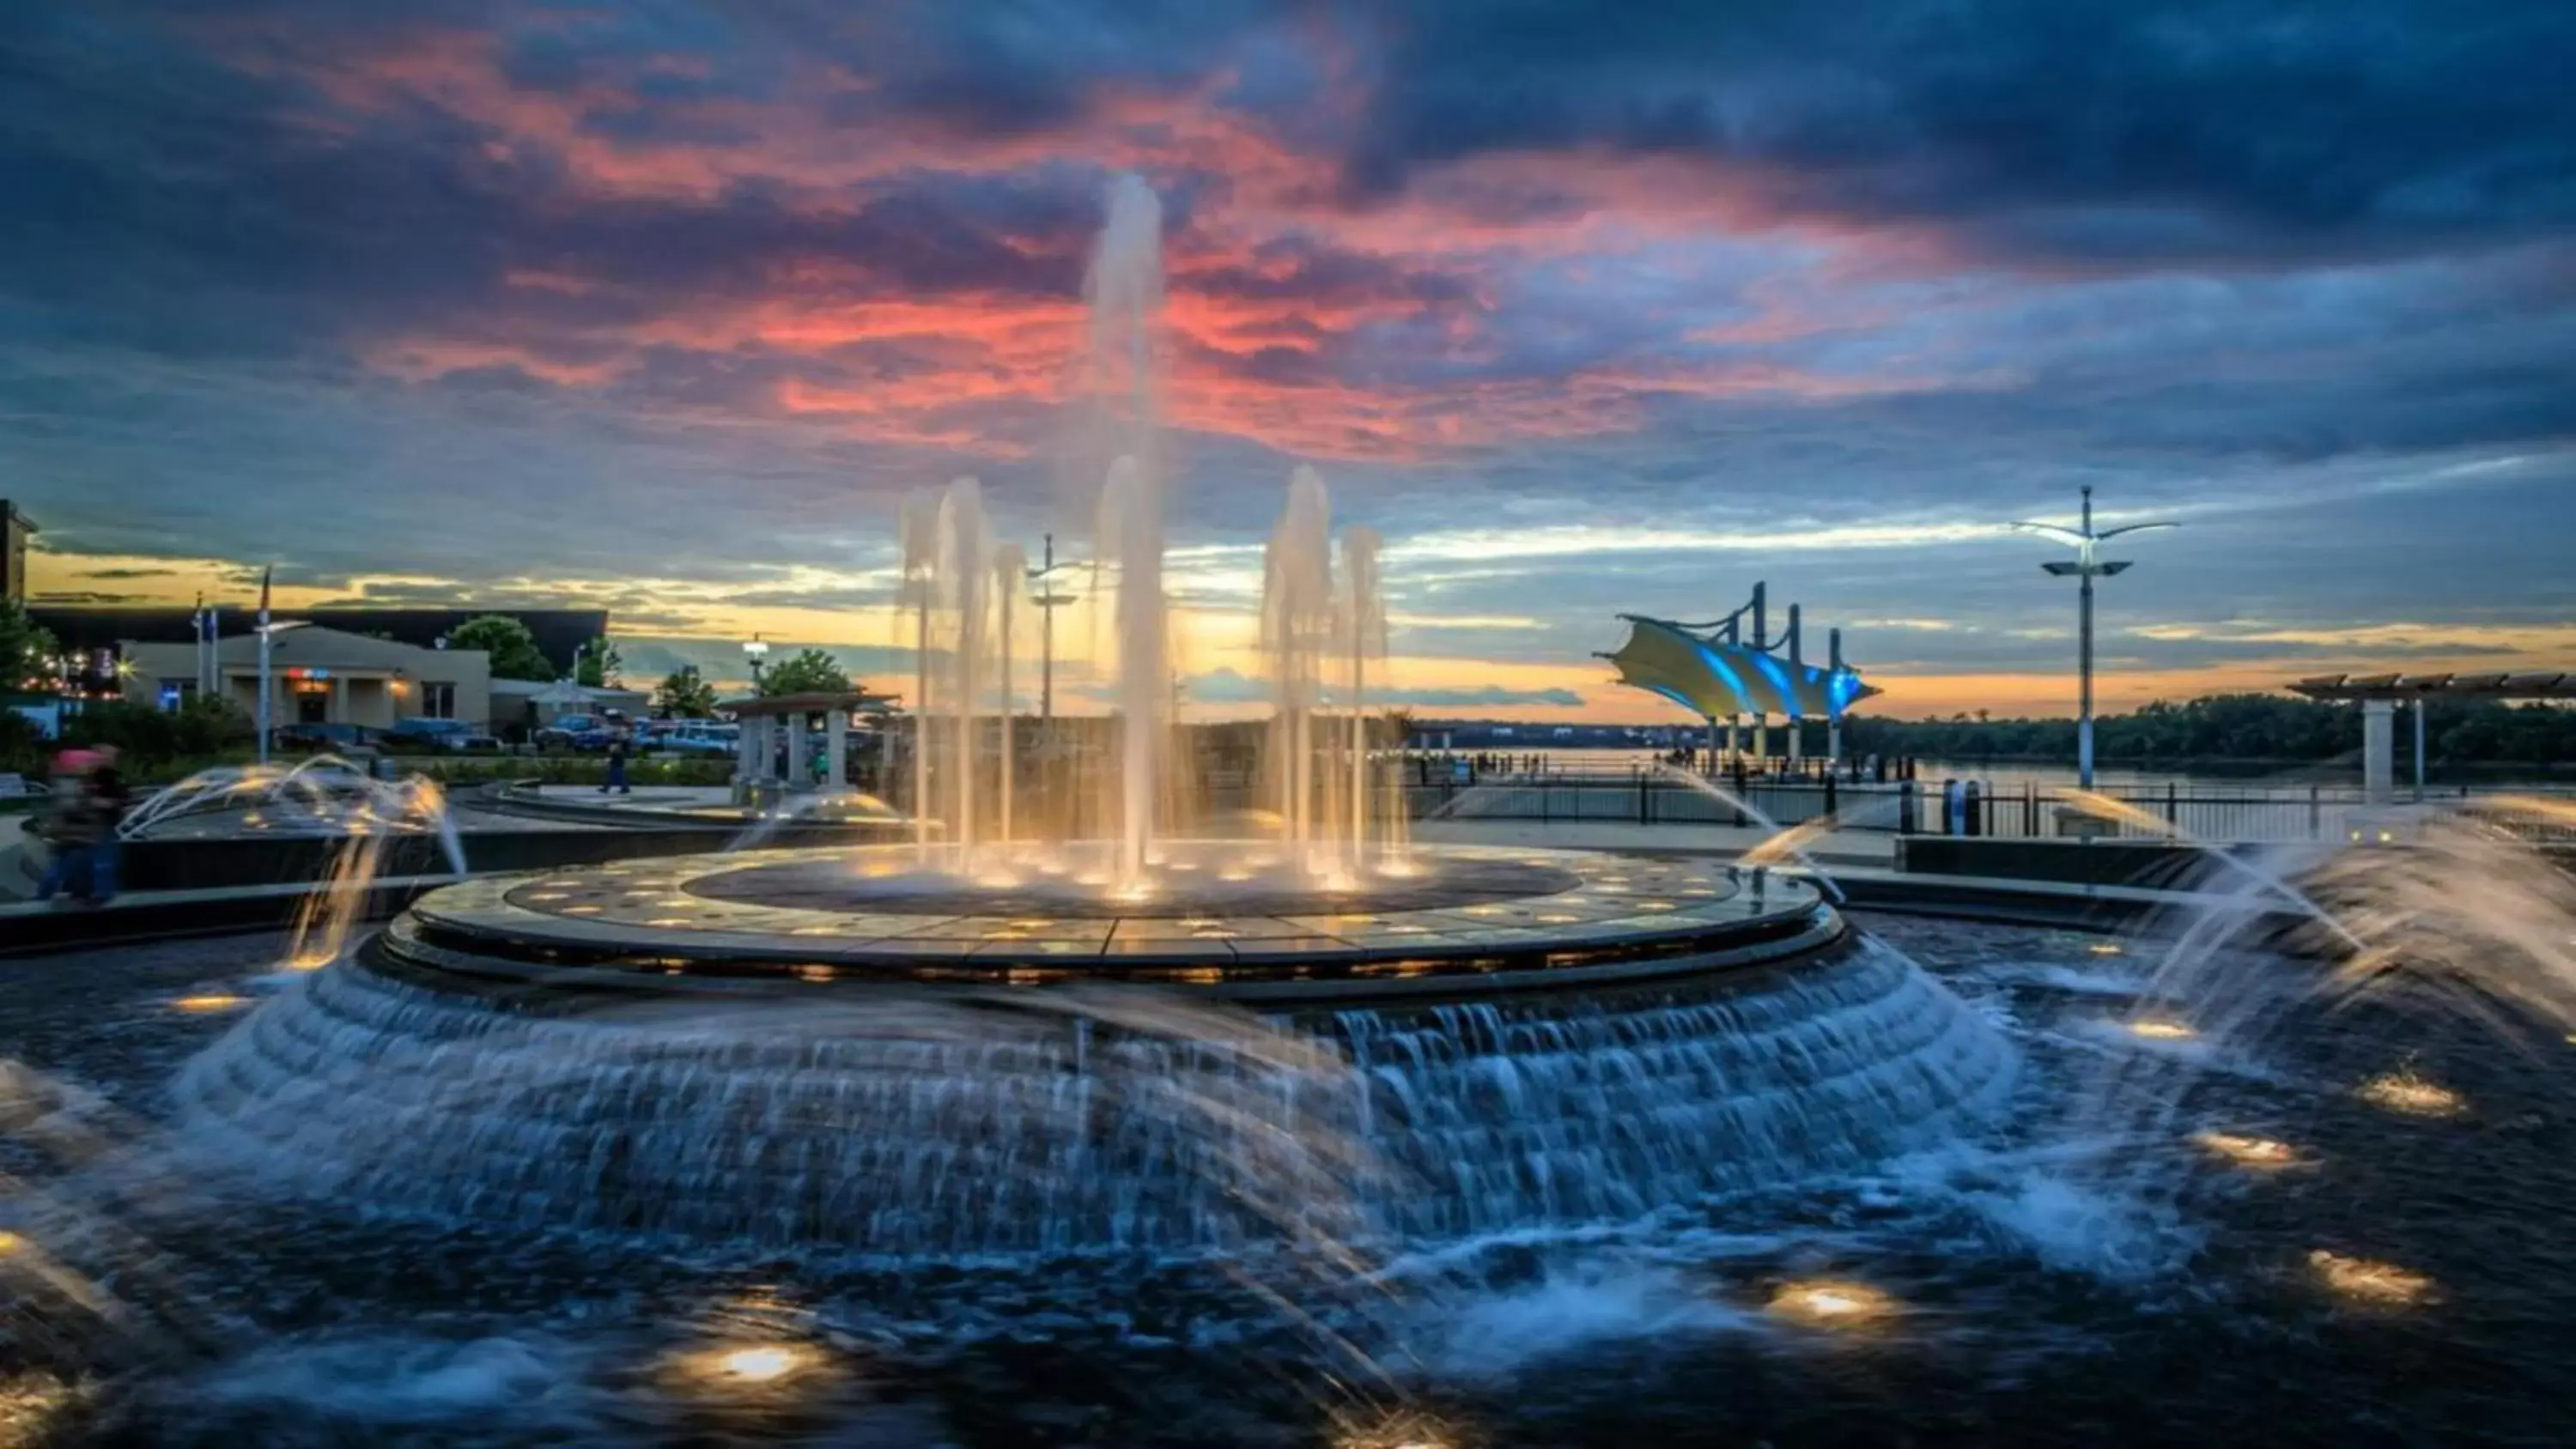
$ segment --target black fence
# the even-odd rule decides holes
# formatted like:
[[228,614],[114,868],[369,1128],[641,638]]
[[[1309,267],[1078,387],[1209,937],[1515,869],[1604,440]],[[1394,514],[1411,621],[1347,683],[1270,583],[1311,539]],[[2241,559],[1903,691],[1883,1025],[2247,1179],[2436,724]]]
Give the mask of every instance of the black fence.
[[[1879,781],[1812,772],[1794,775],[1702,777],[1685,771],[1632,766],[1587,771],[1552,768],[1423,783],[1417,770],[1404,790],[1409,814],[1421,820],[1499,820],[1786,827],[1833,815],[1839,829],[1972,837],[2132,840],[2184,839],[2236,843],[2336,842],[2367,837],[2391,826],[2357,788],[2320,785],[2219,787],[2176,783],[2086,792],[2023,781],[2003,784],[1961,778]],[[2526,839],[2553,844],[2576,843],[2576,794],[2552,793],[2543,809],[2506,806],[2502,798],[2522,791],[2455,788],[2433,797],[2453,808],[2483,815]]]
[[1676,772],[1639,769],[1583,771],[1548,770],[1409,783],[1405,790],[1408,813],[1421,820],[1512,820],[1731,826],[1792,826],[1827,815],[1838,816],[1841,829],[1906,829],[1906,808],[1920,797],[1910,784],[1853,782],[1837,777],[1749,777],[1740,783],[1730,775],[1706,778]]

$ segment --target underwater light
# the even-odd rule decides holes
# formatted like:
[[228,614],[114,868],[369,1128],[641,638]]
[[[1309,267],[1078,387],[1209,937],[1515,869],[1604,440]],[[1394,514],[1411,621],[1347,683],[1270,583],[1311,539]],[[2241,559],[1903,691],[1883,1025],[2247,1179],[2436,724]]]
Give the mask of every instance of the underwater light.
[[1896,1299],[1871,1285],[1850,1280],[1821,1279],[1784,1283],[1767,1305],[1774,1314],[1815,1327],[1851,1327],[1885,1318],[1896,1310]]

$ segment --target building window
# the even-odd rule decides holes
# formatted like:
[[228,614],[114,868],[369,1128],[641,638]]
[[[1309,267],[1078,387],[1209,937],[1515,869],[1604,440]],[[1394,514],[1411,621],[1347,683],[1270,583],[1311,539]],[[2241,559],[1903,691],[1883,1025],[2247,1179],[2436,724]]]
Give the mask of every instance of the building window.
[[422,715],[428,719],[456,719],[455,685],[450,682],[425,682],[420,688]]

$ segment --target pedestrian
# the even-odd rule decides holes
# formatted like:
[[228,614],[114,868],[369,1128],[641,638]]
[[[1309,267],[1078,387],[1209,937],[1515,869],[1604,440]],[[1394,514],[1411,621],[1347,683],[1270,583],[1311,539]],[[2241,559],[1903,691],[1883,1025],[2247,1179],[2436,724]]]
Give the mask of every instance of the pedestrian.
[[51,901],[63,895],[83,905],[100,905],[113,898],[116,886],[117,832],[129,795],[116,766],[113,749],[67,750],[54,763],[50,811],[43,830],[52,856],[38,889],[38,900]]
[[99,838],[93,848],[91,902],[103,905],[116,894],[121,852],[120,826],[130,804],[130,791],[120,771],[118,753],[113,746],[100,746],[85,785]]
[[632,794],[627,774],[627,763],[631,745],[631,735],[624,719],[612,712],[610,716],[612,727],[606,750],[606,778],[598,792],[607,794],[612,790],[622,795]]

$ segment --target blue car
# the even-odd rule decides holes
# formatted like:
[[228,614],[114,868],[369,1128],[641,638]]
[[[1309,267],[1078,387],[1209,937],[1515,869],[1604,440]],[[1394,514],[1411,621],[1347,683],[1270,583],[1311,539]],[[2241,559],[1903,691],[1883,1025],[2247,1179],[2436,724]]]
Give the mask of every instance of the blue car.
[[534,742],[541,749],[567,749],[586,753],[604,751],[616,734],[612,722],[600,717],[584,715],[564,715],[534,733]]
[[716,757],[730,757],[739,752],[740,726],[709,720],[682,720],[656,723],[648,727],[643,740],[646,748],[681,755]]

